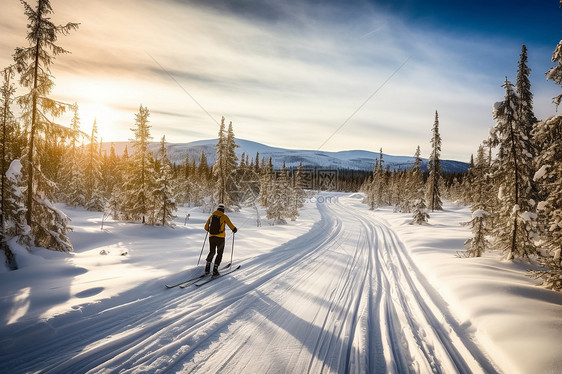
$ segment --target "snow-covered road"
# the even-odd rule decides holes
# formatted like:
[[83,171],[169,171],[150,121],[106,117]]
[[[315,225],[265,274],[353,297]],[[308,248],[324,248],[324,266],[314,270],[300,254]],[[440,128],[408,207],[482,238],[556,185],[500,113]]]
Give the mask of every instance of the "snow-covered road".
[[[404,246],[388,224],[366,209],[358,209],[358,200],[347,195],[316,203],[321,217],[308,232],[270,251],[241,260],[241,270],[201,287],[164,289],[160,278],[107,301],[83,305],[80,310],[17,331],[19,338],[3,346],[0,359],[10,359],[8,368],[13,372],[39,371],[49,373],[114,373],[164,372],[231,373],[429,373],[494,373],[496,369],[479,348],[468,326],[459,326],[438,293],[431,288],[412,260]],[[18,339],[27,343],[24,353]]]

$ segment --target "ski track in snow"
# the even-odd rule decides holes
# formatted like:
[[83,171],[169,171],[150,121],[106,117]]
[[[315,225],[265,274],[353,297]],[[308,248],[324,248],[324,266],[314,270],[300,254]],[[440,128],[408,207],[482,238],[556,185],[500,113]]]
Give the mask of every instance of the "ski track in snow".
[[9,372],[76,373],[170,373],[179,372],[214,373],[366,373],[493,373],[498,371],[480,349],[469,331],[458,324],[437,292],[431,288],[394,232],[371,212],[358,209],[356,200],[343,195],[336,202],[317,204],[322,217],[309,232],[269,252],[241,262],[242,269],[202,287],[164,289],[161,279],[141,285],[146,290],[130,292],[135,298],[124,295],[102,304],[113,306],[105,309],[94,303],[83,306],[74,319],[56,317],[16,333],[28,339],[28,349],[34,355],[24,355],[9,346],[2,347],[1,359]]

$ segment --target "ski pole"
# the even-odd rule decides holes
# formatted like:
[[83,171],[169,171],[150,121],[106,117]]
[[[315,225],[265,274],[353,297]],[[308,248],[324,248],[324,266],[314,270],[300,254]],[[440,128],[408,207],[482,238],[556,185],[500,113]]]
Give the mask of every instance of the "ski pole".
[[235,237],[235,233],[233,233],[232,239],[231,254],[231,264],[233,260],[234,241]]
[[208,233],[208,231],[207,231],[204,242],[202,246],[201,252],[198,260],[197,265],[198,266],[202,255],[205,244],[207,239]]

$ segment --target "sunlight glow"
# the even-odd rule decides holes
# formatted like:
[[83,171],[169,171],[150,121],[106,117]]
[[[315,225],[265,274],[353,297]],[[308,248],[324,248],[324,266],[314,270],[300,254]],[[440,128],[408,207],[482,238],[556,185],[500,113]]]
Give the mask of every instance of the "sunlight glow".
[[81,126],[81,130],[89,134],[91,134],[93,124],[95,120],[98,128],[98,141],[103,138],[106,139],[113,139],[118,135],[113,131],[116,127],[114,123],[119,115],[118,110],[114,108],[111,104],[114,100],[115,93],[105,84],[96,82],[92,82],[82,87],[81,93],[83,96],[82,101],[78,103],[79,107],[79,114]]

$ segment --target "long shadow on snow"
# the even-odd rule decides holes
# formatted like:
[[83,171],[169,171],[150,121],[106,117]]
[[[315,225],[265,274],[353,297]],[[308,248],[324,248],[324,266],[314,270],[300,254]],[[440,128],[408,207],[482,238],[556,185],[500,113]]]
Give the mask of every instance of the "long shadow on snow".
[[[204,298],[200,292],[187,296],[184,292],[178,296],[165,290],[161,279],[155,279],[144,283],[129,291],[98,303],[90,303],[77,306],[75,310],[49,319],[18,322],[1,329],[0,372],[18,372],[44,370],[57,372],[66,371],[70,372],[85,371],[94,368],[122,352],[126,345],[122,339],[117,347],[107,338],[125,333],[147,321],[162,312],[163,306],[167,309],[175,308],[190,296],[196,302]],[[324,238],[322,242],[327,242],[326,232],[330,232],[323,217],[309,232],[280,246],[269,253],[261,255],[243,265],[250,268],[283,263],[283,265],[271,271],[254,285],[265,282],[281,273],[303,257],[300,248]],[[142,330],[130,335],[129,340],[136,341],[151,336],[153,331],[144,332]],[[97,348],[85,353],[86,348],[96,343]],[[186,312],[178,317],[193,312],[191,307]],[[108,341],[106,350],[104,346],[104,340]],[[245,294],[240,294],[239,299],[243,298]],[[337,236],[337,227],[333,236]],[[195,303],[194,310],[200,304]],[[195,313],[203,313],[200,309]],[[195,273],[185,273],[189,276]]]

